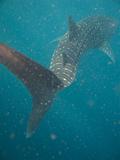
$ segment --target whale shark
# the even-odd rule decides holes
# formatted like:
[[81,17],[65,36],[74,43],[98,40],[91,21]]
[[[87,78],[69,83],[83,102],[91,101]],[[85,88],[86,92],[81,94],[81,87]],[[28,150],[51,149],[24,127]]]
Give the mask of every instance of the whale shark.
[[24,55],[24,54],[12,48],[5,44],[0,43],[0,63],[7,67],[17,78],[21,80],[31,94],[32,98],[32,110],[29,117],[26,135],[27,138],[31,137],[38,127],[40,122],[52,104],[57,93],[71,85],[74,82],[78,68],[81,59],[81,55],[85,54],[91,49],[97,48],[103,52],[108,55],[112,62],[116,62],[113,54],[112,49],[108,41],[109,41],[111,37],[115,32],[118,25],[117,21],[109,17],[103,16],[94,16],[88,17],[76,23],[71,16],[68,19],[68,30],[58,41],[58,45],[55,50],[52,57],[50,65],[48,69]]

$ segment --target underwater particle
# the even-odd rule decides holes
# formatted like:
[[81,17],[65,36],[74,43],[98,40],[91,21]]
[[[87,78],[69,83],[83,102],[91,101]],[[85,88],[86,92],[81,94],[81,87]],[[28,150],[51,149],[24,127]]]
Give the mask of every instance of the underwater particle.
[[21,126],[23,124],[24,120],[22,117],[19,122]]
[[19,150],[21,146],[19,144],[17,145],[16,146],[16,150]]
[[58,155],[61,156],[62,155],[62,151],[58,151]]
[[66,150],[70,150],[70,147],[68,146],[67,145]]
[[89,99],[87,103],[87,104],[89,107],[93,107],[95,105],[95,101],[91,99]]
[[116,94],[120,95],[120,83],[116,85],[113,89]]
[[5,150],[4,149],[1,153],[1,155],[5,160],[7,156],[7,151]]
[[113,121],[113,124],[116,125],[120,125],[120,120],[116,120],[118,121]]
[[52,4],[51,7],[54,8],[57,6],[54,4]]
[[120,120],[118,120],[118,125],[120,125]]
[[52,159],[55,159],[55,155],[52,155]]
[[43,145],[42,148],[45,149],[46,149],[46,145]]
[[23,18],[20,16],[18,16],[18,20],[21,20]]
[[6,33],[6,28],[3,28],[3,32]]
[[9,137],[11,139],[15,139],[16,136],[15,133],[11,133]]
[[80,86],[83,86],[85,82],[85,80],[83,79],[81,80],[80,81]]
[[75,107],[75,104],[72,103],[71,106],[74,107]]
[[96,6],[94,9],[95,11],[99,9],[97,8]]
[[40,155],[37,151],[36,156],[37,157],[41,156]]
[[56,134],[52,133],[50,136],[51,140],[56,140],[57,138]]
[[6,116],[9,116],[10,114],[10,112],[8,112],[7,111]]

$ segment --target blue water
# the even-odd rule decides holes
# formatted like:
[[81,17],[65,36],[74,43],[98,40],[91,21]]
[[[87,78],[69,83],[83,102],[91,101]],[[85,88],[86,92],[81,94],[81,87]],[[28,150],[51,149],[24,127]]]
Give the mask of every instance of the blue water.
[[[118,29],[111,41],[111,45],[113,49],[116,60],[116,64],[112,64],[108,57],[98,50],[92,50],[81,58],[77,78],[73,85],[66,89],[57,96],[55,101],[51,108],[42,121],[35,135],[29,139],[26,139],[25,135],[28,118],[32,106],[32,102],[30,94],[22,83],[2,65],[0,67],[0,160],[120,160],[120,29]],[[61,36],[67,31],[68,25],[68,16],[72,15],[76,22],[77,21],[88,16],[97,15],[102,15],[111,16],[119,21],[120,21],[120,1],[116,0],[0,0],[0,42],[3,42],[20,51],[39,63],[47,67],[49,66],[51,56],[58,43],[50,43],[55,39]]]

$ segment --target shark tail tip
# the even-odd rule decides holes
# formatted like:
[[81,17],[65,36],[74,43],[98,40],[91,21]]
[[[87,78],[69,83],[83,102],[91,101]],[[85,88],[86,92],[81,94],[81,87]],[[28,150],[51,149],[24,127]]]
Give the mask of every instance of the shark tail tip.
[[26,133],[26,137],[27,139],[31,138],[34,133],[34,132],[31,131],[27,129]]

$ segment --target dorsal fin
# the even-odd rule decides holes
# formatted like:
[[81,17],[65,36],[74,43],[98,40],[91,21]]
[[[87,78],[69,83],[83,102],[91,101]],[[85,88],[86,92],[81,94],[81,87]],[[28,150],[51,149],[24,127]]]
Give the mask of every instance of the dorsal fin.
[[78,33],[78,27],[70,15],[68,20],[69,34],[69,40],[71,41],[77,37]]

